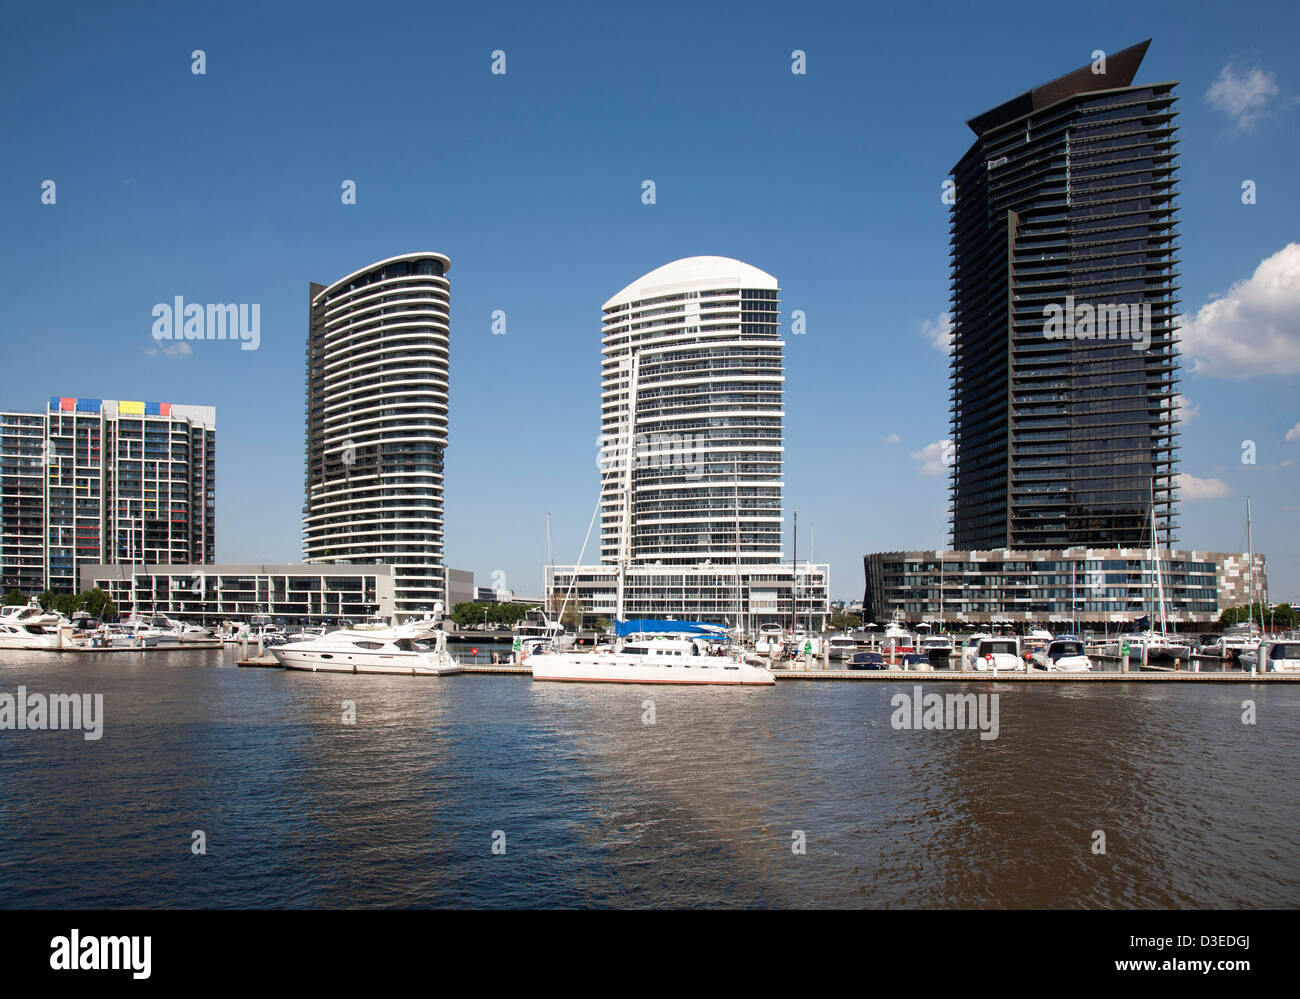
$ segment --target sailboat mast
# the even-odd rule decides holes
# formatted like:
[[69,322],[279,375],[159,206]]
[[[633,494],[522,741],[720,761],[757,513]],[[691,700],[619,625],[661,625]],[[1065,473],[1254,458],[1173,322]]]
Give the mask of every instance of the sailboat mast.
[[[1254,619],[1253,614],[1256,588],[1254,551],[1253,542],[1253,529],[1251,511],[1251,499],[1248,495],[1247,500],[1248,563],[1249,584],[1248,589],[1248,629],[1253,626]],[[1262,623],[1263,619],[1263,613],[1261,608],[1261,636],[1263,632]]]
[[797,595],[798,591],[797,572],[797,508],[793,512],[793,540],[792,563],[792,632],[797,626]]
[[1153,548],[1153,559],[1155,566],[1161,625],[1161,638],[1167,637],[1167,622],[1162,580],[1161,561],[1158,536],[1156,528],[1154,496],[1154,479],[1152,485],[1151,525]]
[[940,634],[944,634],[944,568],[942,538],[941,539],[941,547],[938,551],[939,565],[940,598],[939,603],[939,628]]
[[547,620],[552,619],[554,609],[551,588],[551,581],[553,574],[553,562],[551,524],[551,515],[549,510],[546,516],[546,566],[544,572],[544,579],[543,590]]

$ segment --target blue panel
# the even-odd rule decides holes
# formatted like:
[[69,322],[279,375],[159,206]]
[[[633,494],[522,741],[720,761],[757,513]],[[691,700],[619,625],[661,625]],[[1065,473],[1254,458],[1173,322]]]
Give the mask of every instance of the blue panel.
[[726,637],[727,631],[721,626],[698,622],[656,619],[634,619],[623,621],[615,621],[615,632],[622,637],[631,634],[688,634],[718,637]]
[[145,415],[161,415],[161,407],[159,402],[145,402]]
[[78,398],[76,402],[76,407],[78,412],[88,412],[99,413],[102,409],[102,399],[88,399]]

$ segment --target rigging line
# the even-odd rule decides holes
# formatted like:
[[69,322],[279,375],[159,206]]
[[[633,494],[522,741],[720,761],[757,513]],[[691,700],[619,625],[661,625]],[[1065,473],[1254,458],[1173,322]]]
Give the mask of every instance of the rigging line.
[[[576,569],[582,565],[585,552],[593,527],[603,501],[603,490],[602,490],[593,513],[574,572],[559,613],[558,620],[562,621],[567,604],[576,584],[578,575]],[[624,569],[620,564],[619,571]]]

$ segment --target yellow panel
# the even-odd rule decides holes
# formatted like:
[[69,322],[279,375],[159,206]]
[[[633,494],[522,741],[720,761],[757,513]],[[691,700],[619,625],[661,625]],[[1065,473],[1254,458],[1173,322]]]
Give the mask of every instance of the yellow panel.
[[121,400],[118,404],[118,408],[119,414],[134,415],[144,415],[144,401],[127,401]]

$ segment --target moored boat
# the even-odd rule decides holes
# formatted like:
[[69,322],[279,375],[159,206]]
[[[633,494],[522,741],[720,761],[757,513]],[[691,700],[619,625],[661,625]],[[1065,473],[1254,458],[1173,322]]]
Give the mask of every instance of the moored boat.
[[446,633],[428,623],[417,622],[385,629],[340,629],[305,641],[280,644],[269,650],[281,665],[290,669],[320,672],[421,675],[447,675],[461,672],[462,668],[446,650]]
[[618,623],[617,632],[625,640],[616,649],[590,652],[550,651],[527,657],[535,681],[589,682],[649,684],[764,686],[775,684],[775,677],[760,660],[746,656],[738,643],[732,643],[726,630],[717,626],[693,622],[638,620]]
[[1035,668],[1047,671],[1074,672],[1083,672],[1092,670],[1092,660],[1086,655],[1083,643],[1078,637],[1071,635],[1058,635],[1049,642],[1046,648],[1032,653],[1031,661]]
[[977,633],[969,638],[966,646],[965,663],[967,669],[978,671],[1027,671],[1027,664],[1021,655],[1019,637],[1012,635],[993,636]]
[[60,649],[60,637],[57,631],[48,631],[45,626],[4,621],[0,621],[0,649]]
[[887,626],[880,642],[879,651],[886,659],[896,661],[903,656],[917,651],[915,638],[897,623],[890,622]]
[[[1253,672],[1267,672],[1300,673],[1300,641],[1288,640],[1284,641],[1263,641],[1255,648],[1242,653],[1238,661],[1243,669]],[[1260,662],[1264,663],[1264,668],[1260,670]]]
[[829,638],[826,643],[828,657],[831,659],[842,660],[847,658],[857,651],[857,643],[850,635],[837,635]]

